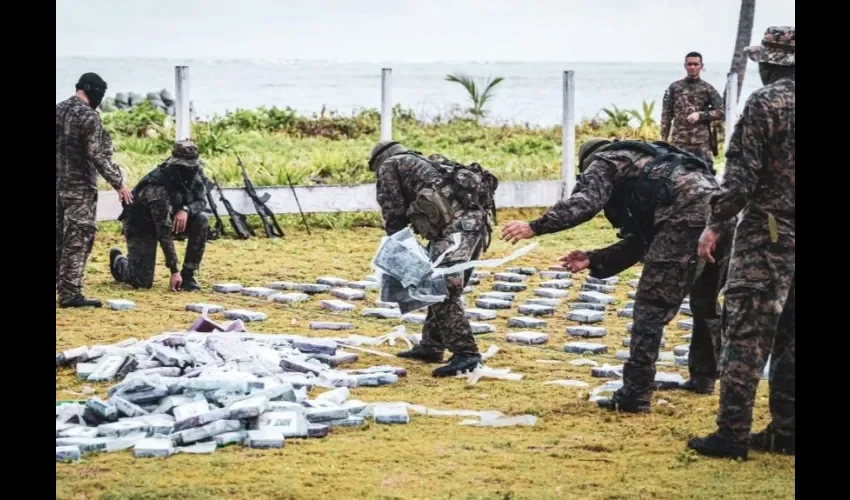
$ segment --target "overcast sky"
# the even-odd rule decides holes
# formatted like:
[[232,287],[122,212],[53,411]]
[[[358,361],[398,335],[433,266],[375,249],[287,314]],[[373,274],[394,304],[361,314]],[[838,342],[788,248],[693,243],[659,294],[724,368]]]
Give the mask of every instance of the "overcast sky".
[[[732,56],[741,0],[140,0],[57,0],[56,5],[56,56],[207,58],[240,58],[278,60],[381,61],[427,62],[432,61],[558,61],[577,62],[680,61],[683,45],[703,53],[705,61],[728,61]],[[752,43],[758,43],[767,26],[795,24],[795,0],[757,0]]]

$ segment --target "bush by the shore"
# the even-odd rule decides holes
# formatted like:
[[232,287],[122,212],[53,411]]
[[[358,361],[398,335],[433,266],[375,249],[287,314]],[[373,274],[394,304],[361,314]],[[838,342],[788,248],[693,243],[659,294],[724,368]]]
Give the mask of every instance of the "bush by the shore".
[[[255,185],[286,185],[288,174],[295,185],[330,184],[353,184],[374,182],[374,175],[367,166],[369,152],[380,136],[380,112],[371,108],[346,116],[323,112],[312,117],[298,115],[292,109],[272,107],[253,110],[237,110],[207,121],[193,121],[191,136],[197,143],[208,174],[217,178],[222,187],[242,185],[241,173],[236,161],[236,154],[240,154]],[[425,121],[417,118],[412,111],[396,106],[394,110],[393,137],[409,148],[427,154],[438,152],[462,162],[477,162],[494,172],[503,181],[558,179],[561,167],[561,125],[547,128],[512,125],[486,125],[461,114]],[[103,113],[103,123],[113,136],[116,152],[114,160],[128,171],[131,185],[169,156],[174,136],[174,120],[169,114],[146,100],[131,107]],[[624,139],[658,140],[659,128],[645,108],[644,113],[634,110],[605,110],[607,117],[582,121],[577,127],[577,146],[591,136]]]

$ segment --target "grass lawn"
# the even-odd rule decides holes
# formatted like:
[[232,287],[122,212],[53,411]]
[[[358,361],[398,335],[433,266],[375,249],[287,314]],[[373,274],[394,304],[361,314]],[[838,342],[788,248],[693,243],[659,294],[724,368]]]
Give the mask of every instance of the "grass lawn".
[[[131,451],[88,455],[76,463],[56,463],[56,498],[85,498],[346,498],[794,498],[795,458],[753,452],[748,462],[703,458],[685,450],[687,437],[713,431],[718,398],[668,390],[656,394],[651,415],[610,415],[587,401],[589,390],[542,384],[553,379],[578,379],[597,386],[606,380],[590,377],[590,367],[567,364],[578,356],[563,352],[567,307],[563,301],[545,331],[551,336],[547,344],[531,348],[505,342],[506,320],[517,311],[498,310],[497,333],[476,336],[482,351],[494,344],[501,349],[487,364],[526,375],[519,381],[484,379],[469,387],[463,379],[434,379],[429,375],[433,365],[361,354],[359,362],[345,368],[392,364],[407,368],[408,376],[387,387],[353,389],[351,398],[366,401],[403,401],[440,409],[498,410],[508,415],[531,413],[539,417],[536,427],[478,428],[458,425],[462,418],[412,415],[409,425],[377,425],[370,419],[363,428],[333,429],[325,439],[287,440],[283,450],[254,450],[232,445],[209,455],[180,454],[164,459],[134,459]],[[167,292],[167,274],[161,252],[154,289],[138,292],[113,282],[108,269],[108,248],[116,245],[127,249],[114,223],[102,225],[87,269],[86,294],[103,299],[126,298],[137,302],[136,311],[60,310],[56,311],[56,350],[116,342],[132,336],[141,339],[166,331],[184,330],[198,315],[183,310],[186,303],[201,301],[265,311],[270,315],[266,322],[249,324],[250,331],[329,336],[337,332],[309,331],[309,321],[331,318],[317,306],[321,295],[297,306],[272,305],[266,301],[210,292],[212,283],[235,281],[251,287],[275,280],[312,281],[319,275],[333,275],[356,280],[370,274],[369,264],[382,233],[373,227],[314,229],[311,238],[293,219],[287,219],[287,239],[222,240],[210,242],[199,279],[205,290],[191,295]],[[531,265],[543,271],[568,249],[601,247],[617,239],[607,222],[600,216],[583,227],[541,238],[539,249],[508,265]],[[610,307],[605,322],[609,335],[597,340],[608,345],[610,354],[590,357],[600,363],[619,364],[613,353],[622,350],[628,319],[615,316],[617,307]],[[76,399],[85,384],[77,379],[73,369],[63,368],[56,372],[56,399]],[[355,333],[379,336],[399,322],[362,318],[357,311],[341,315],[356,325]],[[767,386],[762,381],[756,402],[755,429],[767,424]],[[621,303],[627,300],[628,284],[641,270],[637,267],[622,274],[615,294]],[[665,352],[684,342],[679,339],[678,316],[667,328]],[[499,221],[533,218],[540,210],[500,212]],[[511,247],[496,239],[487,255],[492,258],[508,255]],[[485,278],[466,301],[491,289],[492,278]],[[521,304],[541,278],[531,276],[529,290],[519,294],[514,304]],[[585,274],[575,276],[568,300],[574,300]],[[102,398],[110,384],[90,384]],[[363,306],[372,306],[377,292],[369,292]],[[688,374],[678,367],[665,366],[659,369]],[[560,364],[537,363],[538,359],[563,360]],[[419,331],[421,326],[405,322],[409,331]],[[177,243],[181,261],[185,243]],[[388,353],[402,348],[381,346]],[[317,387],[311,397],[325,390]]]

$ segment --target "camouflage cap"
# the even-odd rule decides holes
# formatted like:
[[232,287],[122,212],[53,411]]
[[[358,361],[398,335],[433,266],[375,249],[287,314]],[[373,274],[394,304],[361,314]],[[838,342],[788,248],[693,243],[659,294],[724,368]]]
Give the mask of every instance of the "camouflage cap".
[[744,49],[745,54],[753,61],[759,63],[766,63],[784,66],[795,66],[795,28],[792,26],[770,26],[765,32],[760,46],[751,46]]
[[408,150],[399,143],[395,141],[387,140],[389,141],[380,141],[374,146],[370,154],[369,163],[369,170],[376,171],[382,163],[392,156],[406,152]]
[[579,159],[578,170],[580,173],[583,169],[584,163],[591,155],[602,147],[612,143],[612,141],[607,139],[595,137],[583,142],[579,149]]
[[201,164],[196,144],[190,140],[182,140],[174,143],[171,157],[167,160],[169,164],[184,166],[192,168],[200,168]]

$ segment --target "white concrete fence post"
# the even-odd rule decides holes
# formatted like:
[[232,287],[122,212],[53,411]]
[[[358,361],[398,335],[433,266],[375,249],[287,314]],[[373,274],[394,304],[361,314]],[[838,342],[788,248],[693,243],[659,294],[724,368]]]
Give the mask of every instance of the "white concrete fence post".
[[561,199],[567,198],[574,188],[576,181],[575,155],[576,151],[575,118],[575,88],[574,71],[564,71],[563,76],[563,97],[562,138]]
[[175,66],[175,127],[176,135],[175,140],[178,141],[190,138],[191,130],[191,106],[189,94],[189,66]]
[[392,140],[392,123],[393,119],[391,78],[392,68],[383,68],[381,79],[381,128],[380,137],[381,141]]

